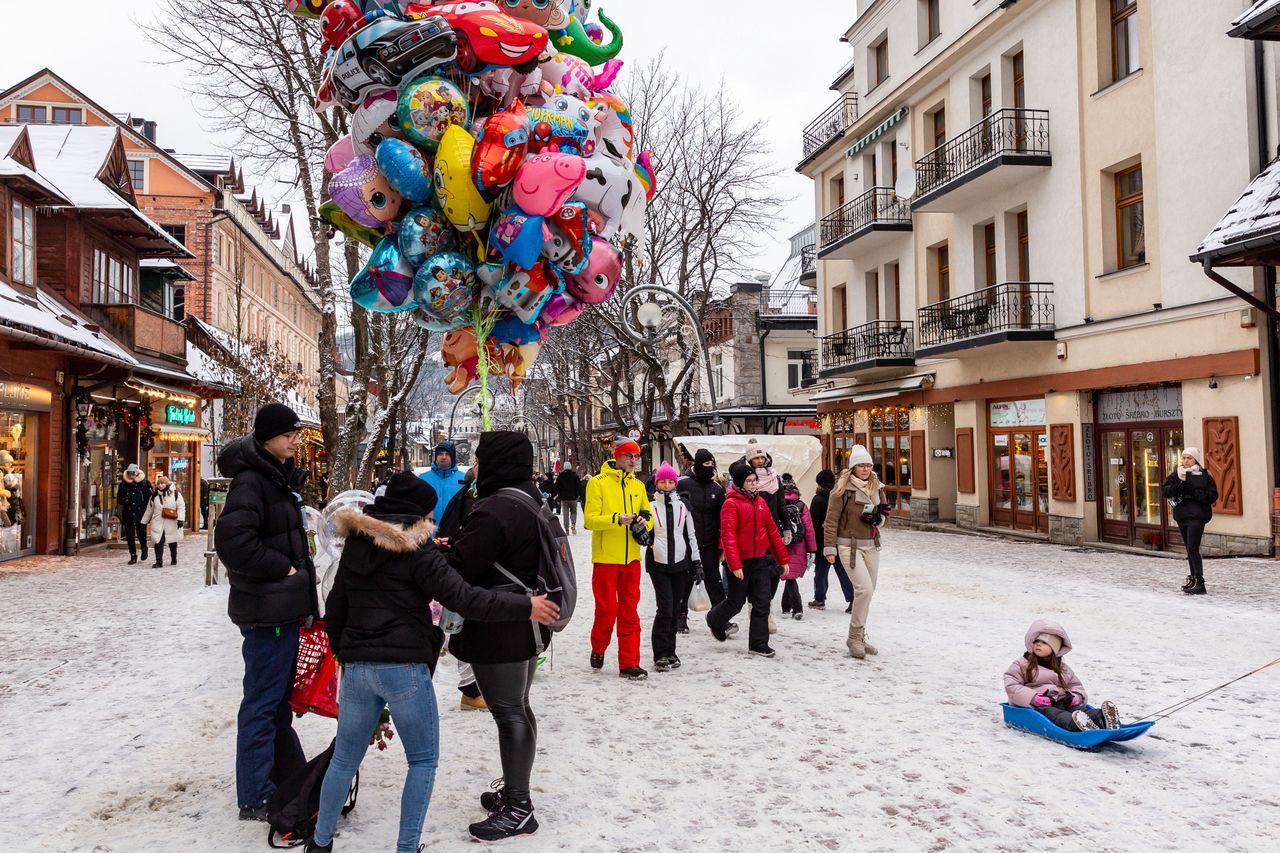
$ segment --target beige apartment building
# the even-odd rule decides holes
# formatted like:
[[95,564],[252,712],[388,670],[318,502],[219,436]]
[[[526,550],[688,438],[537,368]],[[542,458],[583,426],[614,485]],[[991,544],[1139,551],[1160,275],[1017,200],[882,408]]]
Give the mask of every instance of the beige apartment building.
[[[1206,554],[1271,554],[1272,454],[1263,316],[1209,278],[1188,258],[1266,161],[1257,148],[1258,127],[1275,125],[1274,90],[1259,100],[1254,45],[1221,35],[1248,3],[1208,4],[1193,0],[858,0],[856,18],[841,35],[853,57],[833,83],[837,101],[806,128],[800,172],[815,180],[820,359],[815,396],[830,463],[843,464],[853,443],[867,444],[902,515],[974,528],[1007,528],[1065,543],[1105,542],[1165,551],[1182,545],[1159,486],[1187,445],[1201,447],[1222,494],[1204,541]],[[1235,269],[1221,274],[1250,294],[1262,286],[1261,272]]]

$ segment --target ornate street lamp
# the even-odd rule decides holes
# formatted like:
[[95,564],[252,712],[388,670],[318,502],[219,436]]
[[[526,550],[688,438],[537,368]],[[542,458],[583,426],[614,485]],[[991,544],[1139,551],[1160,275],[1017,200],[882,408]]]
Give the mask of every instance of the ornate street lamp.
[[[713,369],[705,335],[691,304],[678,294],[664,287],[653,285],[642,285],[633,288],[627,293],[620,306],[619,320],[625,334],[634,341],[643,345],[652,346],[659,342],[659,330],[663,317],[663,307],[658,301],[659,297],[668,299],[688,317],[695,333],[707,375],[707,390],[713,415],[710,426],[714,435],[724,435],[724,423],[719,414],[715,391]],[[639,298],[647,295],[647,299],[634,307],[634,320],[643,330],[643,334],[634,327],[629,311]]]

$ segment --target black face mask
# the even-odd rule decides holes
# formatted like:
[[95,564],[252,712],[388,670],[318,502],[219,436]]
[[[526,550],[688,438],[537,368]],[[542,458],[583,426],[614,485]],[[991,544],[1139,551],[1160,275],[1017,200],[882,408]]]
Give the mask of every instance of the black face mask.
[[695,479],[701,482],[708,482],[713,478],[715,471],[714,467],[709,467],[698,464],[693,471]]

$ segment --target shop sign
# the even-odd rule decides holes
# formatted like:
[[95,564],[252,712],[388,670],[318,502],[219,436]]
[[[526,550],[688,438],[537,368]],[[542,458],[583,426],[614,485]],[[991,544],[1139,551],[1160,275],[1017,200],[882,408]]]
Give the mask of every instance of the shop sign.
[[949,459],[953,458],[953,448],[940,448],[933,448],[933,458],[940,458]]
[[1097,422],[1106,424],[1157,421],[1181,421],[1183,417],[1182,392],[1181,386],[1166,386],[1099,394],[1097,402]]
[[803,420],[788,420],[785,424],[787,428],[802,428],[816,431],[820,430],[820,422],[815,419],[805,419]]
[[1096,485],[1097,471],[1095,441],[1095,428],[1093,423],[1083,423],[1082,428],[1082,433],[1084,488],[1084,499],[1087,503],[1096,501]]
[[1046,422],[1045,399],[1037,399],[993,402],[989,404],[990,426],[1004,428],[1031,426],[1043,426]]
[[181,406],[173,405],[167,405],[165,408],[165,416],[166,422],[173,424],[186,425],[194,424],[196,419],[195,413],[193,409]]
[[48,412],[51,411],[52,392],[47,389],[25,383],[0,380],[0,409]]

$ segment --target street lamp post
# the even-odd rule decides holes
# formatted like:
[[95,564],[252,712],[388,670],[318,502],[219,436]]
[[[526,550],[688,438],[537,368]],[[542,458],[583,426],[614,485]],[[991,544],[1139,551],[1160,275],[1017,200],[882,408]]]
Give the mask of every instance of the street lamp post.
[[[707,375],[707,389],[713,415],[710,426],[714,435],[723,435],[724,423],[719,413],[715,392],[713,370],[705,335],[691,304],[680,295],[666,288],[655,285],[642,285],[633,288],[628,292],[620,307],[620,320],[624,333],[637,343],[652,346],[657,340],[658,328],[662,320],[662,308],[656,300],[658,296],[669,298],[688,316],[697,339]],[[646,293],[650,297],[635,308],[635,319],[644,330],[643,335],[633,327],[627,311],[635,300]]]
[[[454,434],[455,420],[458,408],[464,399],[471,399],[476,405],[476,414],[480,414],[481,404],[479,397],[481,390],[481,386],[477,383],[472,383],[458,395],[452,408],[449,423],[449,437],[452,441]],[[491,407],[494,401],[492,390],[488,391]],[[471,392],[475,392],[474,397]]]

